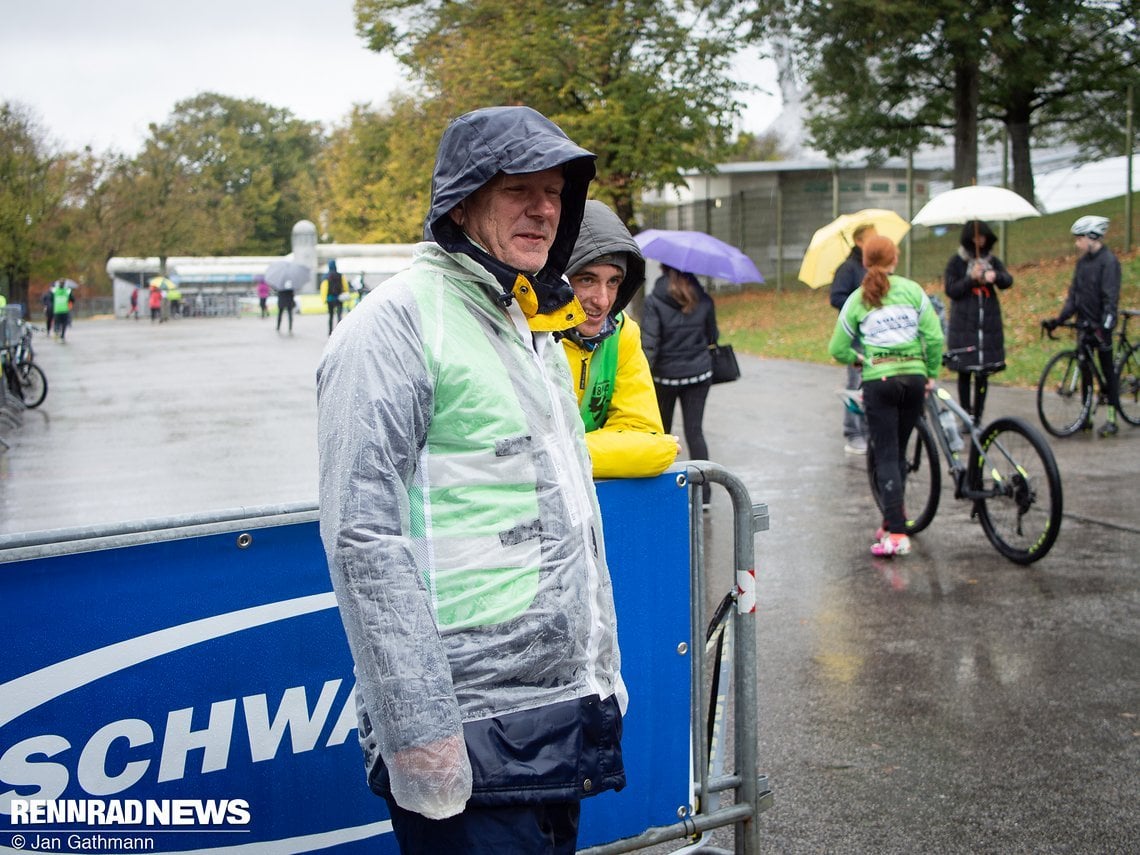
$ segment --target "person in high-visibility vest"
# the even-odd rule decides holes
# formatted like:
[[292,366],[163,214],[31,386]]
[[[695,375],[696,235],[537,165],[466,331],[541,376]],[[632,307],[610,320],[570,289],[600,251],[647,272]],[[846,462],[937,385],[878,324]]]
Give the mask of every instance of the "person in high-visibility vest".
[[65,340],[66,332],[70,322],[70,313],[74,300],[73,290],[61,279],[55,282],[51,291],[52,299],[53,320],[57,336],[61,342]]

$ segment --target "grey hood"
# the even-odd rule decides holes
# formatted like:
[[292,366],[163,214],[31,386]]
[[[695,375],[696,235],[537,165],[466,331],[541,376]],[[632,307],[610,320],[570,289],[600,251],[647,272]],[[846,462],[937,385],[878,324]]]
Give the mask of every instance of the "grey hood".
[[517,276],[521,273],[474,245],[448,213],[497,174],[525,174],[563,166],[565,178],[559,224],[545,268],[527,277],[534,284],[540,311],[547,312],[566,304],[574,296],[562,277],[578,235],[589,184],[595,174],[595,155],[573,143],[554,123],[531,108],[518,106],[479,109],[453,120],[441,138],[433,174],[430,210],[425,223],[425,238],[437,242],[445,251],[470,255],[493,274],[504,290],[502,301],[509,304]]
[[639,247],[618,215],[602,202],[591,200],[586,202],[584,214],[578,238],[573,248],[566,270],[568,277],[600,256],[615,253],[625,253],[627,260],[626,274],[619,288],[617,297],[611,311],[611,316],[615,316],[622,311],[645,281],[645,262]]

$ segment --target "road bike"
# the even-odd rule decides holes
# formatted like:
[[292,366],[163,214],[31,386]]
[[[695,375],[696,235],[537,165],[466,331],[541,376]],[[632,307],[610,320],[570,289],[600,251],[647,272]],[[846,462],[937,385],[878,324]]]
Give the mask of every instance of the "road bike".
[[[1106,379],[1101,368],[1093,326],[1071,321],[1058,326],[1077,331],[1077,344],[1075,348],[1062,351],[1050,358],[1041,374],[1037,391],[1037,407],[1039,418],[1047,431],[1056,437],[1066,437],[1092,428],[1092,416],[1099,405],[1105,402]],[[1115,338],[1113,370],[1119,382],[1120,414],[1131,425],[1140,425],[1140,343],[1134,344],[1127,337],[1128,320],[1140,314],[1137,310],[1124,310],[1121,314],[1122,322]],[[1055,332],[1042,321],[1042,333],[1056,340]]]
[[32,345],[33,332],[41,330],[31,325],[22,323],[20,336],[15,342],[4,347],[0,353],[0,359],[3,363],[3,376],[9,392],[27,408],[35,408],[41,405],[46,397],[48,386],[46,376],[40,367],[34,361],[34,349]]
[[[979,428],[944,388],[937,386],[926,395],[923,413],[906,444],[904,470],[904,504],[907,534],[917,534],[931,524],[940,503],[942,478],[939,456],[945,459],[956,499],[971,503],[971,518],[978,519],[987,538],[1003,556],[1018,564],[1030,564],[1046,556],[1060,533],[1063,504],[1061,476],[1051,449],[1039,432],[1019,417],[1000,417]],[[881,511],[884,505],[875,470],[876,457],[873,443],[868,447],[867,466],[872,493]],[[862,391],[840,391],[849,410],[862,415]],[[964,425],[970,441],[967,451],[959,425]]]

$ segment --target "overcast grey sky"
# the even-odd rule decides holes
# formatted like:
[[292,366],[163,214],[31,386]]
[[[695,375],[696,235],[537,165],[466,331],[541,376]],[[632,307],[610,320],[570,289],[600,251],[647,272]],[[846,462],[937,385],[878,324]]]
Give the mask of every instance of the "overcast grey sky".
[[[177,102],[207,90],[289,109],[298,118],[332,123],[346,118],[354,103],[383,104],[393,90],[407,87],[394,60],[367,50],[354,31],[351,0],[0,0],[0,101],[17,101],[32,107],[50,138],[68,149],[114,149],[131,155],[139,151],[149,123],[166,121]],[[779,109],[779,97],[753,95],[742,126],[753,131],[764,130]],[[762,63],[743,63],[744,74],[753,81],[775,77]]]
[[288,109],[300,119],[331,122],[346,118],[354,103],[382,103],[402,82],[396,62],[366,49],[354,31],[351,0],[0,0],[0,101],[18,101],[33,108],[51,138],[70,148],[91,147],[136,153],[146,135],[148,123],[165,121],[177,102],[206,90]]

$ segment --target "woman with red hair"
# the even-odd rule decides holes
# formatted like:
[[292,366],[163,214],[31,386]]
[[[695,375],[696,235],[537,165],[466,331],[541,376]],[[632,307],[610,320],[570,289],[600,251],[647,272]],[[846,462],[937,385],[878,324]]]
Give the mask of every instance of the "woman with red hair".
[[[906,555],[910,549],[903,506],[905,467],[903,457],[908,439],[921,414],[925,395],[932,386],[941,364],[943,337],[940,321],[926,294],[916,282],[894,274],[898,259],[897,246],[887,237],[875,236],[864,243],[863,258],[866,272],[861,284],[844,303],[829,345],[829,353],[842,364],[862,364],[864,410],[867,418],[870,444],[875,453],[876,477],[882,497],[884,518],[870,551],[877,556]],[[862,344],[862,354],[851,346],[856,340]]]

